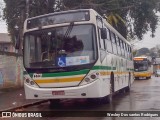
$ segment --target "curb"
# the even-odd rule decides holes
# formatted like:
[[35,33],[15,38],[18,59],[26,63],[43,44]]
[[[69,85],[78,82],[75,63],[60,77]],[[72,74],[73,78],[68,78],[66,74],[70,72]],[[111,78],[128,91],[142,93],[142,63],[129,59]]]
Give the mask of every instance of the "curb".
[[36,105],[43,103],[45,103],[49,101],[50,100],[42,100],[40,101],[39,101],[31,103],[25,104],[21,106],[8,108],[3,110],[0,110],[0,112],[9,111],[15,111],[16,109],[20,109],[25,108]]

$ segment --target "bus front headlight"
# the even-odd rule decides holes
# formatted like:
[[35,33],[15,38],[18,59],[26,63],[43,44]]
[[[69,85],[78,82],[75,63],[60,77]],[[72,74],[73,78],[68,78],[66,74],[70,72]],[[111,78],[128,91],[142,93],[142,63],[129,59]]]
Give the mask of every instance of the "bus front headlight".
[[37,84],[30,78],[28,76],[26,77],[25,75],[24,80],[24,82],[28,85],[33,87],[37,87],[38,88]]
[[99,73],[97,72],[93,73],[92,73],[86,76],[80,84],[81,85],[89,84],[90,83],[98,79],[99,77]]

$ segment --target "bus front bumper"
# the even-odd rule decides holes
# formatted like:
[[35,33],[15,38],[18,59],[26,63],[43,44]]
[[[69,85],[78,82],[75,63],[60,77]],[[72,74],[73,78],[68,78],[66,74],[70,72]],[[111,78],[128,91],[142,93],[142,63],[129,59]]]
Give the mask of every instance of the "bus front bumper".
[[152,74],[145,72],[147,73],[134,73],[134,77],[136,78],[137,77],[150,77],[151,75]]
[[[100,88],[100,82],[97,82],[100,80],[97,80],[91,83],[86,85],[73,87],[59,88],[38,88],[32,87],[26,84],[24,84],[26,99],[55,99],[72,98],[89,98],[104,97],[104,94],[103,96]],[[109,90],[108,93],[109,95]],[[106,92],[107,94],[107,91]],[[55,94],[56,93],[58,94]]]

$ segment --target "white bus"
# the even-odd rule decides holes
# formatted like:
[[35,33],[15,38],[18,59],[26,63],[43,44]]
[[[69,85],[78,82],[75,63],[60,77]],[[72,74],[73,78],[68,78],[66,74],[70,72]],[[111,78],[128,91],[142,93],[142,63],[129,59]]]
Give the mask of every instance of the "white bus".
[[60,103],[60,99],[73,98],[83,98],[91,100],[96,99],[100,100],[104,102],[111,102],[113,93],[122,89],[129,90],[133,81],[133,65],[131,45],[127,42],[125,38],[121,35],[110,25],[95,11],[92,9],[82,9],[78,10],[74,10],[52,13],[31,18],[27,19],[24,24],[24,40],[23,44],[24,52],[24,65],[26,72],[24,76],[24,84],[26,99],[49,99],[51,104],[52,105]]

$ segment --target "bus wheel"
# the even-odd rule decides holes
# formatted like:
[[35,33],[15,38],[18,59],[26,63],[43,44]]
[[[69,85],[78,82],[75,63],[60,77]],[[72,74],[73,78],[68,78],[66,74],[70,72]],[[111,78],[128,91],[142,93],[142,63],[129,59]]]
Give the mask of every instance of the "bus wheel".
[[101,104],[101,98],[88,98],[87,100],[87,104],[92,105],[99,104],[97,105]]
[[104,97],[102,100],[104,104],[108,103],[112,103],[113,98],[114,86],[114,75],[115,74],[111,73],[110,82],[110,94]]
[[131,86],[131,76],[129,72],[129,76],[128,85],[125,90],[128,92],[130,92]]
[[60,107],[60,99],[51,99],[50,101],[49,99],[50,103],[49,108],[52,109],[58,107]]
[[107,101],[108,103],[112,103],[113,97],[113,85],[111,83],[110,92],[110,93],[107,97]]

